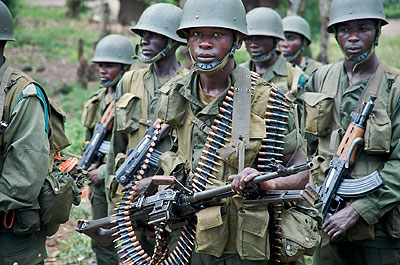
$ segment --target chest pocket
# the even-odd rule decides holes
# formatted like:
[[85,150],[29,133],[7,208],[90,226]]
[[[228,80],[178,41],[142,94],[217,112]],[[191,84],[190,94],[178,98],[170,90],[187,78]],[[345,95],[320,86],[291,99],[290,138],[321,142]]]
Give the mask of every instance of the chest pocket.
[[384,154],[390,152],[391,134],[391,121],[389,116],[387,112],[383,109],[374,109],[367,122],[366,130],[364,136],[365,145],[364,146],[364,152],[371,154]]
[[131,93],[125,93],[116,103],[116,117],[117,130],[125,133],[129,134],[139,129],[140,109],[140,98]]
[[319,137],[325,137],[330,133],[331,121],[333,117],[334,97],[323,93],[309,92],[304,94],[305,110],[305,126],[304,130],[306,132]]

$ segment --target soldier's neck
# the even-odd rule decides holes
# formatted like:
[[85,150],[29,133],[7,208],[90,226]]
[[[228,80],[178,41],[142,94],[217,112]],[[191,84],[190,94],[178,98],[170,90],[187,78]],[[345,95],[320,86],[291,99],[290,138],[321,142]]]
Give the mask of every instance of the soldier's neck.
[[298,66],[301,66],[302,61],[303,57],[303,52],[298,53],[300,54],[291,62]]
[[199,74],[201,87],[204,93],[211,96],[216,97],[218,97],[227,87],[229,83],[228,79],[229,75],[235,67],[235,63],[233,59],[231,59],[221,70],[213,73],[207,74]]
[[345,71],[348,78],[348,80],[351,84],[355,84],[362,80],[367,79],[370,75],[374,74],[379,64],[379,60],[376,55],[375,52],[368,60],[364,62],[359,65],[353,70],[353,69],[355,65],[353,62],[346,60],[344,62]]
[[154,63],[154,69],[159,79],[160,78],[165,78],[169,79],[179,70],[180,66],[176,59],[175,54],[176,53],[171,54],[170,52],[167,56],[162,58]]
[[275,54],[267,61],[265,62],[253,62],[254,64],[254,68],[253,70],[257,73],[261,75],[265,73],[277,60],[279,55]]

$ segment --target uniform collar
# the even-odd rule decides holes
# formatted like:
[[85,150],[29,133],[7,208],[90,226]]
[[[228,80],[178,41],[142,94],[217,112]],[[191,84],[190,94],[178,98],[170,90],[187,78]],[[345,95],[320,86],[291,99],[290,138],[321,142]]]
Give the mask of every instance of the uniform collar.
[[278,51],[277,50],[278,57],[275,63],[264,73],[262,77],[269,82],[275,77],[278,76],[286,77],[288,75],[287,72],[286,64],[287,62],[284,58],[282,54]]
[[238,66],[235,67],[228,77],[228,85],[226,89],[212,102],[208,106],[203,107],[199,99],[198,90],[199,75],[195,71],[194,73],[193,67],[188,74],[183,76],[176,81],[182,87],[179,89],[179,93],[190,102],[192,103],[192,109],[195,114],[213,115],[217,115],[219,112],[219,108],[222,102],[223,101],[228,90],[238,77],[238,69],[237,71]]

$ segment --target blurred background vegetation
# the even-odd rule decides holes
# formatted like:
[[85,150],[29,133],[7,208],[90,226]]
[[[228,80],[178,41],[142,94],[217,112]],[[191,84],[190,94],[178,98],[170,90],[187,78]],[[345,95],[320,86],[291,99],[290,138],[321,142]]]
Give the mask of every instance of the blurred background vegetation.
[[[59,104],[67,114],[66,132],[72,144],[66,151],[79,155],[83,152],[84,129],[80,121],[83,105],[98,88],[99,84],[96,80],[96,76],[84,86],[78,82],[76,72],[80,65],[80,59],[85,59],[90,65],[90,60],[94,53],[94,48],[101,35],[101,10],[89,7],[96,0],[68,0],[63,8],[50,7],[36,5],[27,0],[2,0],[10,7],[16,22],[15,34],[17,41],[7,43],[6,56],[10,64],[25,71],[43,85],[49,91],[49,96]],[[55,237],[60,251],[51,258],[62,262],[58,264],[86,264],[87,260],[93,257],[90,247],[90,239],[75,232],[71,231],[69,237]],[[379,57],[389,64],[400,68],[400,62],[397,58],[400,50],[400,40],[399,35],[383,35],[376,51]],[[314,57],[319,54],[320,44],[319,40],[320,18],[318,6],[320,0],[307,0],[304,16],[310,23],[314,41],[311,46],[310,51]],[[71,216],[71,220],[90,219],[90,209],[88,201],[84,200],[80,207],[74,207]],[[388,18],[400,18],[400,0],[384,0],[385,11]],[[111,33],[116,33],[124,35],[131,39],[134,44],[139,43],[139,38],[129,33],[128,26],[122,26],[115,18],[111,23]],[[334,39],[329,38],[329,63],[341,60],[343,56]],[[249,59],[244,46],[236,54],[237,63],[241,63]],[[284,17],[289,7],[288,1],[282,0],[276,10]],[[175,4],[182,4],[182,1],[172,0],[161,1],[143,0],[144,6],[157,2],[167,2]],[[71,4],[77,4],[79,13],[72,15]],[[79,40],[82,40],[83,56],[79,51],[78,46]],[[180,60],[184,63],[184,56],[179,56]],[[131,20],[127,23],[133,25],[135,21]]]

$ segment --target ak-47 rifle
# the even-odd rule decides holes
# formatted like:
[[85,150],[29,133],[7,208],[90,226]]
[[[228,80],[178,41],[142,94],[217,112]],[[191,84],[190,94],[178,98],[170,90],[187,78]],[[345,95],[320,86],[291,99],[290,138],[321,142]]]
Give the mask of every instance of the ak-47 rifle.
[[85,151],[79,163],[79,166],[84,169],[87,170],[94,164],[101,162],[106,154],[108,153],[109,149],[109,143],[104,140],[108,133],[112,129],[115,112],[115,103],[111,102],[104,113],[100,122],[96,126],[92,137],[89,143],[85,147]]
[[[129,205],[119,207],[115,215],[98,220],[90,221],[79,220],[77,231],[86,234],[95,239],[103,235],[102,241],[111,243],[111,232],[108,232],[103,228],[108,226],[112,223],[116,223],[120,219],[124,219],[128,217],[134,227],[141,227],[150,224],[154,225],[163,222],[181,221],[187,218],[199,210],[218,204],[220,199],[232,196],[236,194],[231,189],[231,185],[226,185],[196,193],[186,188],[178,181],[174,177],[158,176],[152,177],[152,183],[156,185],[172,185],[173,188],[164,190],[150,196],[141,195],[138,199]],[[264,202],[280,202],[288,200],[305,200],[311,204],[316,200],[318,195],[309,189],[296,191],[268,191],[264,193],[259,193],[258,184],[265,181],[279,177],[283,177],[303,171],[311,168],[311,163],[294,166],[286,168],[275,162],[275,172],[270,173],[256,177],[249,183],[245,186],[244,193],[254,198],[254,193],[257,193],[259,198],[264,198]],[[109,241],[103,237],[109,235]]]
[[168,131],[169,127],[167,124],[163,123],[162,124],[160,120],[156,120],[152,126],[147,129],[145,135],[139,143],[135,148],[128,151],[128,156],[122,165],[117,169],[115,178],[118,183],[124,186],[131,182],[136,174],[143,176],[149,165],[154,168],[158,168],[158,159],[161,154],[158,150],[154,149],[160,140],[165,136]]
[[363,138],[365,131],[367,119],[371,113],[374,106],[375,96],[371,96],[370,101],[363,103],[363,108],[361,114],[354,112],[350,113],[353,120],[347,129],[343,138],[337,150],[336,154],[330,162],[330,168],[327,176],[322,186],[317,189],[323,203],[322,212],[325,221],[344,207],[345,198],[355,198],[363,196],[379,188],[383,183],[378,170],[369,175],[359,179],[351,179],[350,175],[359,153],[361,151],[360,146],[364,142]]

